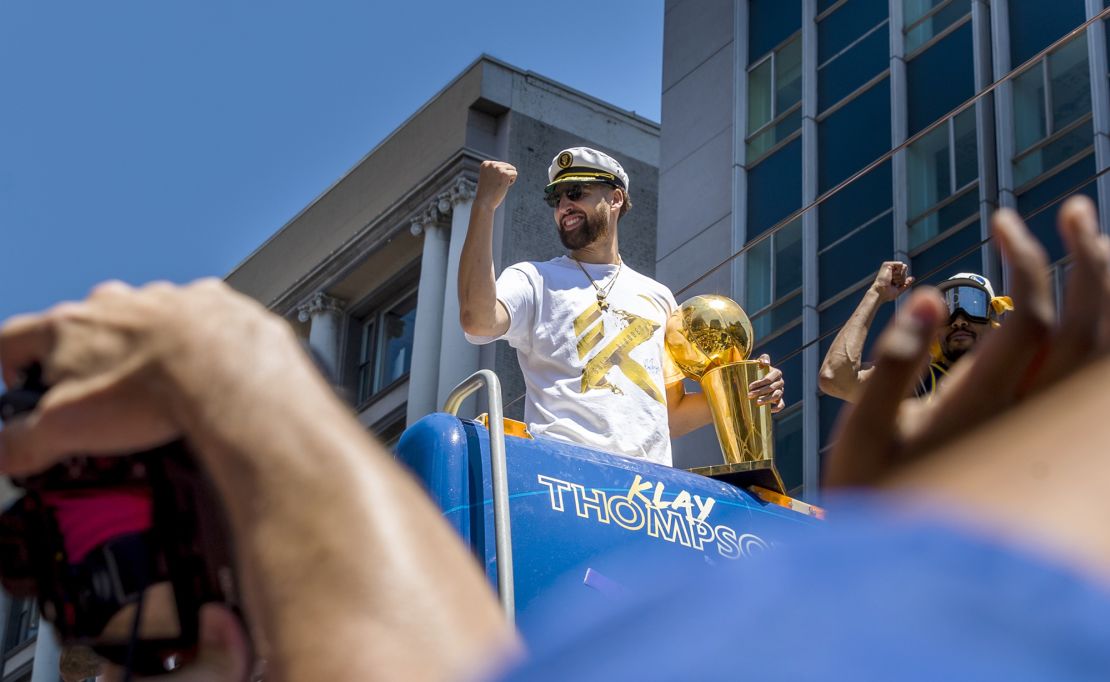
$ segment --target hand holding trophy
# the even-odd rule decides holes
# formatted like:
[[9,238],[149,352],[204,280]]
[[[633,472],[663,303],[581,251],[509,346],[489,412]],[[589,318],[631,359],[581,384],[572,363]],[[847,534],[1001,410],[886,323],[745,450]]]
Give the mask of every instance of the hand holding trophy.
[[760,406],[748,397],[749,383],[765,377],[770,368],[766,363],[749,359],[754,345],[754,333],[748,316],[735,301],[720,295],[694,296],[682,303],[667,322],[666,347],[677,367],[689,378],[699,382],[710,406],[715,428],[725,460],[724,464],[693,469],[695,473],[721,478],[743,485],[758,485],[780,493],[786,492],[774,464],[771,411],[770,405]]

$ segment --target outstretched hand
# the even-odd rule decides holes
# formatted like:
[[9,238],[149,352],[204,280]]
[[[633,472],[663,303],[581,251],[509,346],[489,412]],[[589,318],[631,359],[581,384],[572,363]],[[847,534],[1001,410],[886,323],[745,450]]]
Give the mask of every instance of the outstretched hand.
[[842,414],[836,445],[827,462],[826,483],[830,486],[856,486],[873,484],[940,445],[979,426],[1033,392],[1044,389],[1102,354],[1110,344],[1110,242],[1099,233],[1094,205],[1087,197],[1077,196],[1066,201],[1058,215],[1058,228],[1074,261],[1067,286],[1071,296],[1058,327],[1054,324],[1055,312],[1046,254],[1015,212],[1003,209],[995,214],[991,227],[1010,270],[1010,285],[1015,307],[1000,326],[954,367],[931,402],[903,399],[923,369],[932,335],[948,314],[939,293],[932,289],[916,291],[877,342],[874,372],[861,393],[859,402]]

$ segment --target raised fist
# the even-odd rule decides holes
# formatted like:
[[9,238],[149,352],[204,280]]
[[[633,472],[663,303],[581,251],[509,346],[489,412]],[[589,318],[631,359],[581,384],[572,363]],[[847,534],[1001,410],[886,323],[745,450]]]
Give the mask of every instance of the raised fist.
[[515,181],[517,177],[517,169],[509,163],[499,161],[487,160],[481,163],[476,193],[475,203],[483,204],[492,210],[497,208],[503,201],[509,188]]
[[877,274],[872,287],[879,295],[881,301],[885,302],[894,300],[914,282],[914,278],[908,275],[908,267],[905,263],[898,261],[887,261],[882,264]]

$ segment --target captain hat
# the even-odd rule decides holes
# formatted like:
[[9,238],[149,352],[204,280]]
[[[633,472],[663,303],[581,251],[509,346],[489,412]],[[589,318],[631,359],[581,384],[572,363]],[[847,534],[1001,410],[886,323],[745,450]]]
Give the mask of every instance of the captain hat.
[[605,153],[586,147],[572,147],[562,151],[554,157],[549,168],[549,183],[545,188],[545,193],[550,193],[557,185],[565,183],[584,183],[597,182],[606,183],[627,190],[629,183],[628,176],[620,163]]

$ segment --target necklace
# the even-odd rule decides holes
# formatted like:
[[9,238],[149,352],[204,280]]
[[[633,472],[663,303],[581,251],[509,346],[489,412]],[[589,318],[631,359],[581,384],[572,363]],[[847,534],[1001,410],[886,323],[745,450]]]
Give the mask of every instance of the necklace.
[[618,256],[618,268],[608,283],[603,286],[599,286],[592,278],[578,259],[572,257],[595,290],[599,308],[604,311],[608,309],[609,305],[607,301],[607,297],[615,283],[623,265],[623,260]]

